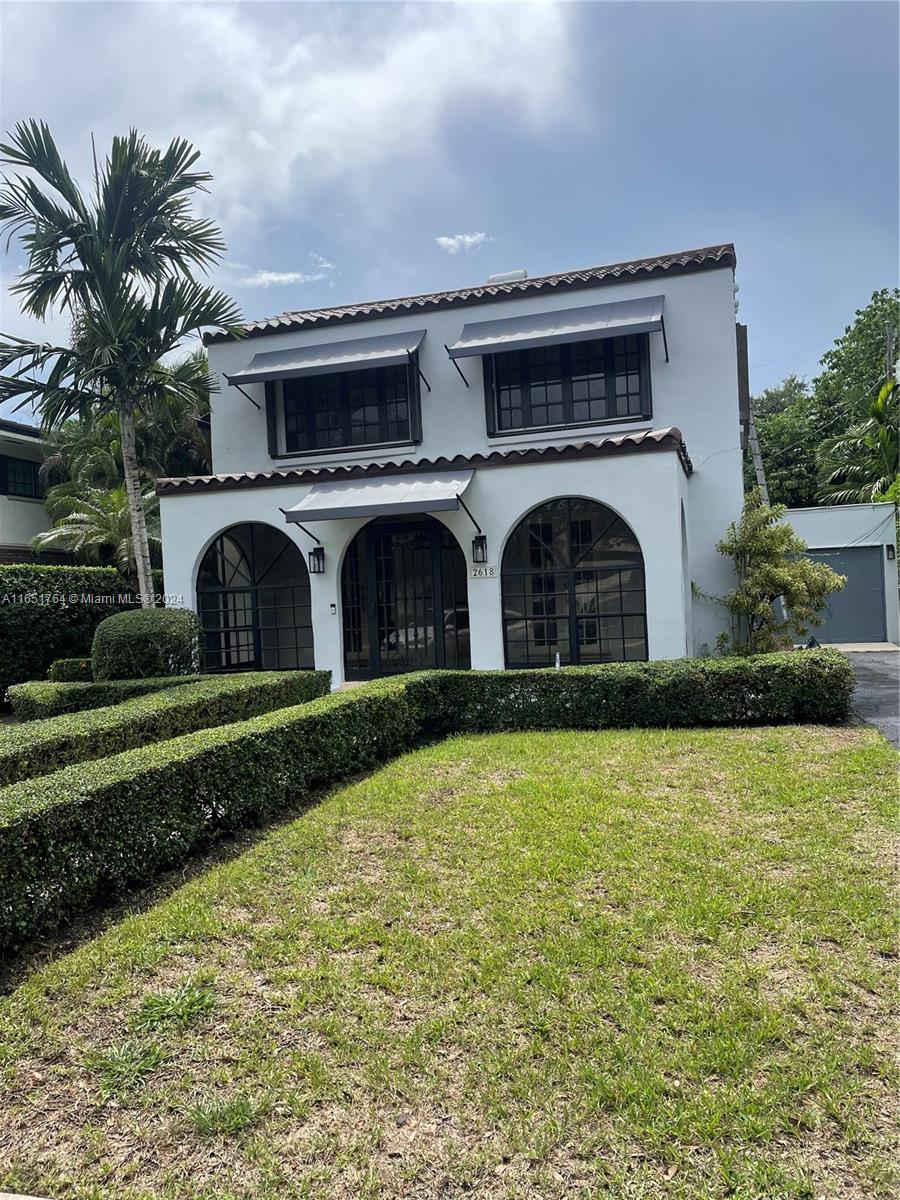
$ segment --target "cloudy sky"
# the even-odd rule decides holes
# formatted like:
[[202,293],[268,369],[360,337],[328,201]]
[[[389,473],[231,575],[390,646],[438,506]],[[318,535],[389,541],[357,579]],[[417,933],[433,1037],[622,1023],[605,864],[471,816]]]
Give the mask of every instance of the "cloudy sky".
[[[458,286],[482,280],[491,272],[524,267],[533,275],[724,241],[737,244],[740,318],[749,324],[753,389],[772,384],[791,371],[813,375],[820,355],[875,289],[896,283],[898,264],[898,9],[892,2],[739,3],[449,4],[108,2],[31,3],[3,0],[0,122],[5,130],[28,115],[46,118],[74,171],[87,178],[92,131],[100,147],[133,124],[157,144],[181,134],[194,141],[216,180],[204,204],[225,230],[229,251],[216,280],[236,297],[246,316]],[[0,330],[33,334],[4,289]],[[2,263],[6,284],[23,260],[15,246]],[[60,320],[40,336],[65,336]]]

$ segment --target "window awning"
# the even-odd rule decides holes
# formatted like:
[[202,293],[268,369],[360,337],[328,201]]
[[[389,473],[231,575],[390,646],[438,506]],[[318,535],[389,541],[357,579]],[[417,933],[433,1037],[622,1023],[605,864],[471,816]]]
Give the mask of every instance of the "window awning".
[[446,349],[452,358],[486,355],[535,346],[553,345],[663,330],[663,295],[632,300],[538,313],[498,320],[466,324],[459,339]]
[[418,349],[425,336],[425,330],[410,331],[256,354],[242,371],[226,377],[230,384],[244,384],[309,375],[323,375],[348,370],[404,364],[409,361],[409,356]]
[[475,469],[394,476],[360,481],[338,481],[315,484],[299,503],[284,511],[287,523],[300,523],[360,517],[372,517],[454,510],[460,507],[459,498],[471,481]]

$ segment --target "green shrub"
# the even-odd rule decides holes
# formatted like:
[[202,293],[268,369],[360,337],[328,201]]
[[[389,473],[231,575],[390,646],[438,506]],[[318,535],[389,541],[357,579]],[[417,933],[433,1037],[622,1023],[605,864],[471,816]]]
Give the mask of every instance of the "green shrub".
[[285,671],[212,676],[107,707],[19,725],[0,726],[0,785],[50,773],[65,765],[95,759],[205,728],[245,719],[278,708],[295,705],[329,693],[330,672]]
[[201,626],[195,613],[187,609],[140,609],[113,615],[102,621],[95,631],[91,653],[93,676],[96,681],[196,674],[201,668]]
[[16,717],[23,722],[48,719],[66,713],[72,713],[114,705],[144,695],[196,681],[202,677],[194,676],[171,676],[153,679],[117,680],[98,683],[57,683],[50,681],[39,681],[17,684],[9,689],[8,698]]
[[423,741],[457,732],[522,729],[751,724],[793,721],[835,722],[847,717],[854,676],[847,660],[835,651],[776,654],[736,660],[687,661],[528,672],[438,672],[381,680],[361,688],[133,750],[0,788],[0,948],[12,948],[61,923],[76,911],[179,862],[200,845],[228,830],[266,819],[324,787],[377,765]]
[[49,667],[48,678],[54,682],[90,682],[92,678],[91,658],[65,658],[56,660]]
[[27,680],[43,679],[54,659],[89,654],[95,628],[106,616],[129,607],[127,597],[128,589],[121,575],[113,568],[78,566],[43,566],[24,564],[20,565],[0,565],[0,700],[4,697],[9,686]]

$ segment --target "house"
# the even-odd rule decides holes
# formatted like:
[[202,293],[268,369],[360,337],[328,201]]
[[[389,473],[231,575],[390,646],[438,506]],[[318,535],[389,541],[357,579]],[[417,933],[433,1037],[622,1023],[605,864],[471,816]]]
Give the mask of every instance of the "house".
[[36,554],[30,547],[31,539],[38,533],[50,527],[51,523],[43,504],[43,484],[38,474],[43,458],[40,432],[35,426],[0,417],[0,563],[53,562],[70,561],[70,557],[49,553]]
[[200,612],[212,669],[315,667],[332,669],[335,683],[428,667],[493,668],[684,657],[709,651],[725,626],[723,611],[700,595],[727,590],[731,573],[714,545],[742,505],[741,448],[748,403],[745,329],[735,323],[733,245],[724,245],[535,278],[518,271],[469,288],[306,311],[250,322],[239,340],[220,330],[205,336],[211,369],[222,382],[210,420],[214,475],[159,481],[166,591]]

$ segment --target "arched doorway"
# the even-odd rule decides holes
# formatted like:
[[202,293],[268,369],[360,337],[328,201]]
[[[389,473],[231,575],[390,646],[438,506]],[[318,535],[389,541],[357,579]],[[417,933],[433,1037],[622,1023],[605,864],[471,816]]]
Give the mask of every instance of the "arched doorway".
[[345,672],[347,679],[362,679],[438,667],[465,669],[470,666],[469,626],[465,556],[451,532],[433,517],[408,519],[378,518],[358,532],[345,555],[341,584]]
[[554,666],[557,654],[562,665],[647,659],[646,609],[643,559],[638,540],[627,523],[606,505],[580,498],[562,498],[547,502],[532,511],[516,526],[505,548],[501,570],[505,658],[507,667]]
[[216,537],[202,557],[197,582],[197,607],[204,633],[207,670],[228,671],[259,669],[313,669],[314,658],[309,577],[302,552],[292,540],[278,530],[259,522],[234,525]]

